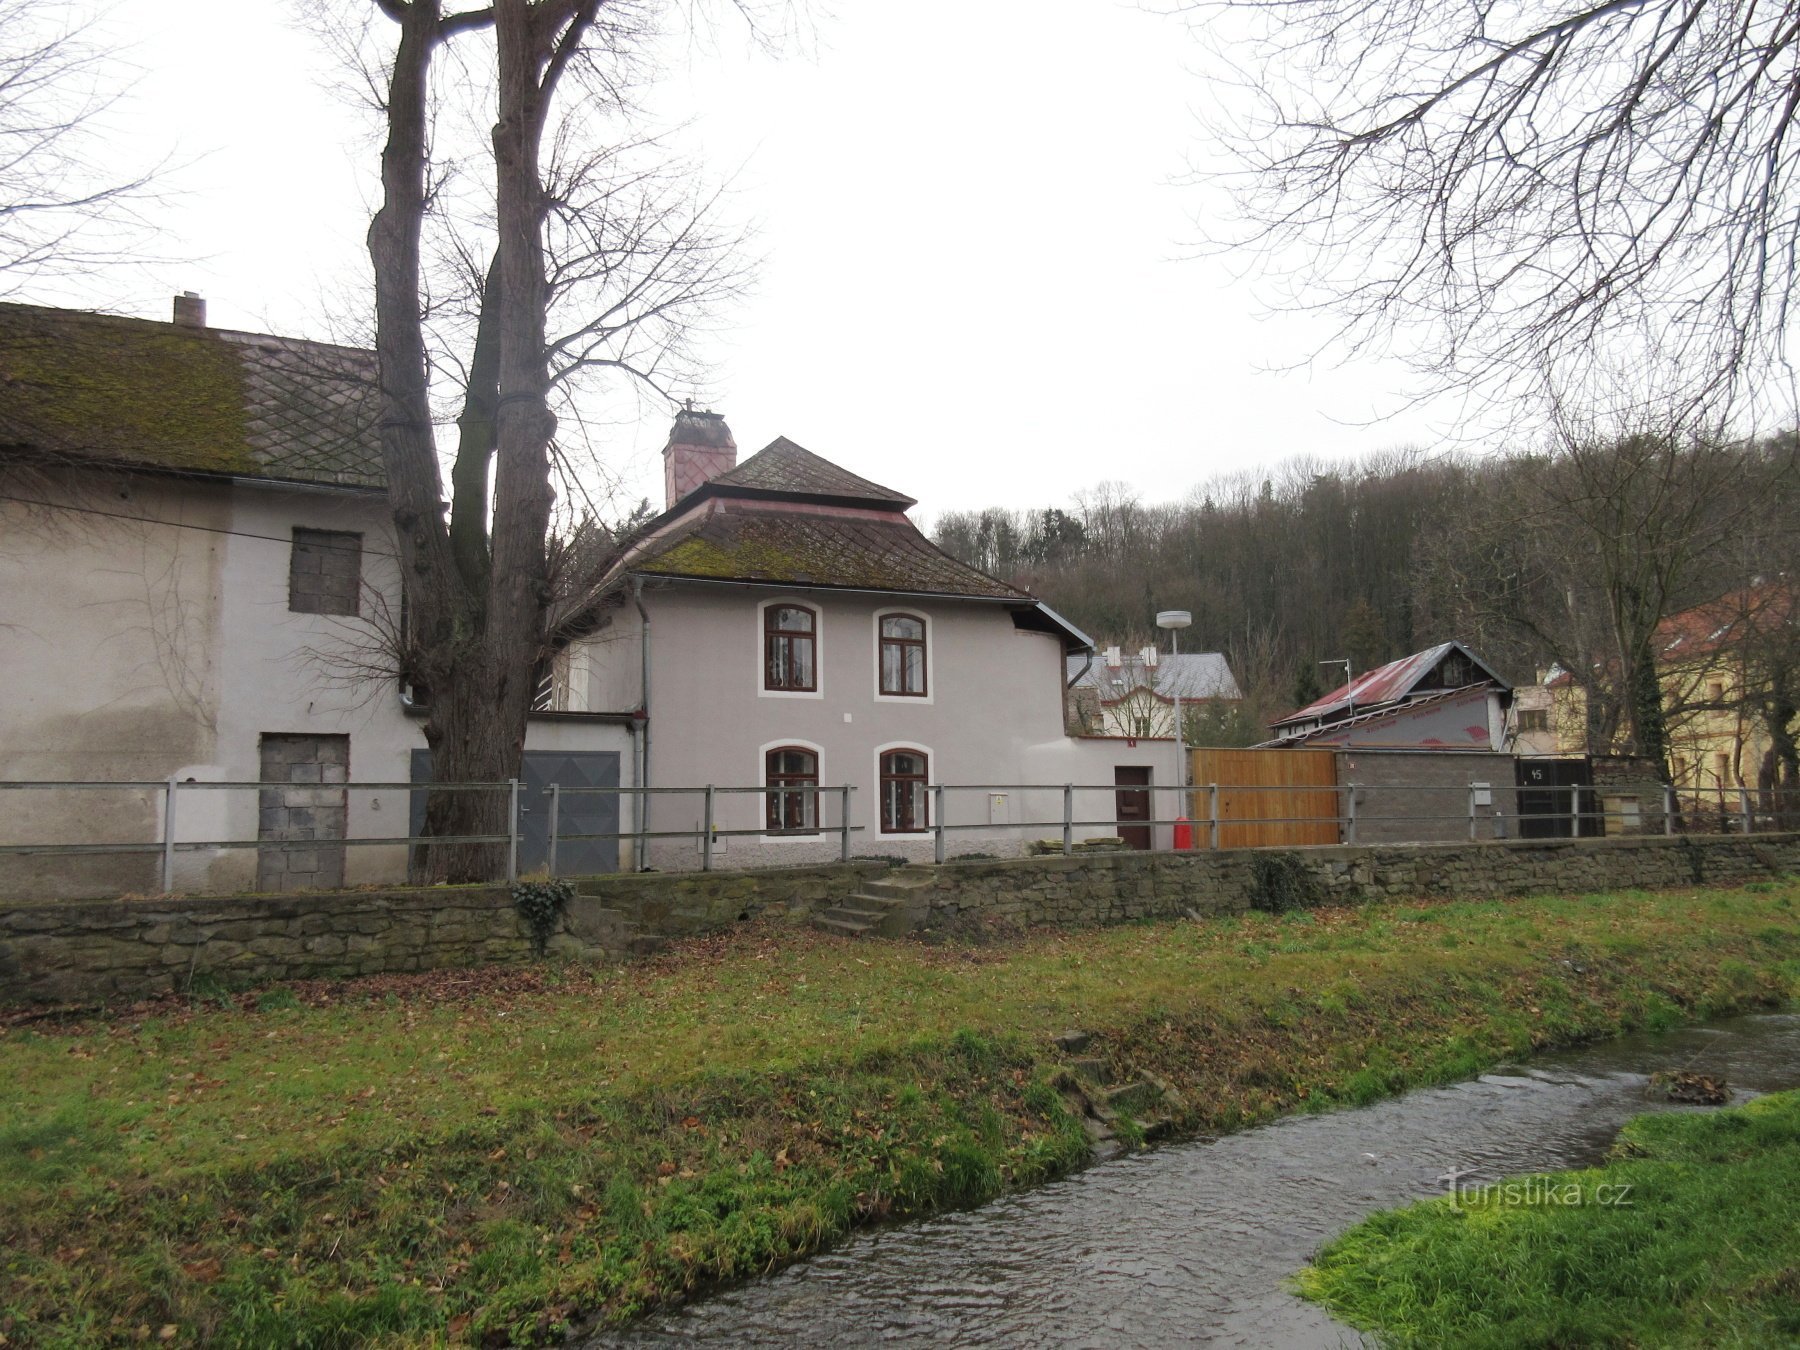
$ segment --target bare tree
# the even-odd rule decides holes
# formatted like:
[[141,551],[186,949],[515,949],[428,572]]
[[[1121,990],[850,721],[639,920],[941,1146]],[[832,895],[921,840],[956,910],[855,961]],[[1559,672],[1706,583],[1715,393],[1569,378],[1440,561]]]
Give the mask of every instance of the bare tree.
[[[585,373],[612,369],[663,390],[678,373],[685,325],[740,285],[731,244],[706,225],[708,203],[666,167],[645,170],[627,153],[644,139],[623,128],[625,66],[643,35],[639,10],[618,0],[510,0],[450,13],[440,0],[375,0],[399,34],[381,87],[387,139],[382,155],[382,201],[368,234],[375,279],[383,454],[408,594],[402,669],[430,693],[425,731],[437,782],[494,782],[518,775],[538,672],[558,638],[554,621],[569,620],[611,556],[611,536],[591,521],[553,538],[554,470],[572,448],[558,436],[558,416]],[[467,165],[451,156],[450,91],[490,89],[494,100],[493,125],[481,190],[454,190]],[[433,793],[426,819],[429,836],[504,833],[504,803],[493,793]],[[467,343],[451,369],[457,428],[446,495],[434,431],[434,378],[460,335]],[[492,875],[491,848],[432,849],[432,869],[455,880]],[[461,261],[460,271],[430,268],[429,257]]]
[[137,211],[149,186],[151,173],[120,172],[111,160],[99,119],[115,101],[117,82],[110,59],[87,42],[69,7],[30,0],[0,0],[0,294],[9,294],[21,284],[50,273],[78,273],[130,254],[129,242],[147,231]]
[[1800,2],[1734,6],[1699,0],[1528,0],[1509,6],[1441,0],[1203,0],[1189,7],[1243,74],[1243,100],[1222,100],[1236,114],[1218,119],[1240,169],[1232,184],[1252,242],[1298,282],[1298,303],[1335,309],[1351,349],[1366,344],[1406,354],[1436,387],[1475,385],[1499,397],[1621,370],[1663,408],[1719,408],[1735,397],[1768,398],[1771,375],[1785,380],[1790,301],[1800,264],[1800,212],[1795,212]]

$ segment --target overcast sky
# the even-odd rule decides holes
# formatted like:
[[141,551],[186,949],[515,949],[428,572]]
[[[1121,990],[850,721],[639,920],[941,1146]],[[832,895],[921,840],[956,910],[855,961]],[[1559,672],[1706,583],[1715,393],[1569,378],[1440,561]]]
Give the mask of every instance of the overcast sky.
[[[729,28],[701,44],[676,39],[663,55],[668,79],[657,95],[661,116],[692,120],[691,140],[715,175],[734,177],[732,213],[758,228],[757,292],[723,320],[707,349],[716,373],[703,401],[726,414],[744,455],[783,434],[849,468],[920,498],[922,519],[959,507],[1058,505],[1103,479],[1123,480],[1152,501],[1180,497],[1206,478],[1304,453],[1333,458],[1403,444],[1440,445],[1451,431],[1449,410],[1376,419],[1403,406],[1404,371],[1371,363],[1283,370],[1305,359],[1323,335],[1317,320],[1270,312],[1251,284],[1235,279],[1249,261],[1198,257],[1200,231],[1225,208],[1210,190],[1184,183],[1190,162],[1208,152],[1195,110],[1204,100],[1203,53],[1178,22],[1111,0],[918,0],[908,5],[845,3],[839,15],[818,14],[804,48],[769,57]],[[141,77],[117,120],[120,151],[176,158],[160,248],[176,260],[21,296],[165,319],[174,290],[204,293],[212,324],[327,337],[332,306],[355,301],[375,168],[364,115],[332,90],[332,61],[277,0],[121,0],[103,15],[97,35],[124,48]],[[652,407],[596,447],[634,491],[659,499],[667,410]]]

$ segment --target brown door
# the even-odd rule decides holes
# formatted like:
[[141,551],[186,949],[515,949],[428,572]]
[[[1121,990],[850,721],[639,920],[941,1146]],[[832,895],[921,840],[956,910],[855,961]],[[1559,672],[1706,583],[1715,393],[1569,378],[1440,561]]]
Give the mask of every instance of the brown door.
[[[1151,768],[1115,766],[1115,785],[1120,788],[1134,787],[1140,790],[1116,792],[1117,833],[1131,849],[1146,851],[1151,848],[1151,831],[1148,822],[1153,819],[1151,809],[1151,793],[1147,790],[1151,780]],[[1132,824],[1137,821],[1147,822],[1143,824]]]

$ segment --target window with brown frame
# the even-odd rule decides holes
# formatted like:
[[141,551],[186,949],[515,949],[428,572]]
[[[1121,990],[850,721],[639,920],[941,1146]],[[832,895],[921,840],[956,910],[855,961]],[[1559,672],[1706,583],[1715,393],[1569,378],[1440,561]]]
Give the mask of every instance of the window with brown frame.
[[817,616],[813,610],[802,606],[770,605],[764,611],[765,650],[764,669],[764,690],[780,692],[813,692],[817,690],[816,649]]
[[883,695],[924,697],[927,691],[925,619],[909,614],[883,615],[880,621],[880,691]]
[[768,751],[765,762],[766,808],[766,829],[773,833],[814,833],[817,829],[818,758],[816,753],[803,747],[787,746]]
[[1521,709],[1518,718],[1518,728],[1521,733],[1548,732],[1549,728],[1548,710],[1540,709]]
[[881,833],[914,833],[929,829],[929,813],[927,801],[928,757],[923,751],[904,749],[885,752],[880,759]]

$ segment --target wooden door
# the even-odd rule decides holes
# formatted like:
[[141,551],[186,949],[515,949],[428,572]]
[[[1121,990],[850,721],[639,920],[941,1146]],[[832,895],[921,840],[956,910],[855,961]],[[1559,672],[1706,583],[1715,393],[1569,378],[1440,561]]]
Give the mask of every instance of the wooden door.
[[1117,790],[1115,813],[1120,823],[1116,827],[1118,836],[1133,850],[1148,851],[1151,847],[1151,830],[1148,822],[1152,820],[1151,793],[1147,790],[1151,781],[1150,767],[1115,766],[1115,785],[1120,788],[1136,788],[1132,791]]

